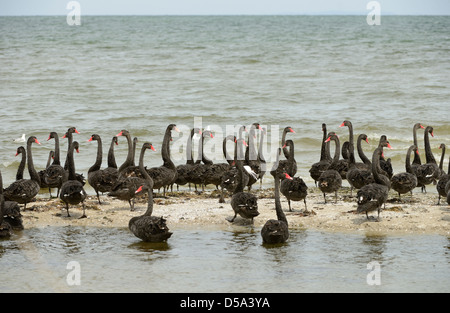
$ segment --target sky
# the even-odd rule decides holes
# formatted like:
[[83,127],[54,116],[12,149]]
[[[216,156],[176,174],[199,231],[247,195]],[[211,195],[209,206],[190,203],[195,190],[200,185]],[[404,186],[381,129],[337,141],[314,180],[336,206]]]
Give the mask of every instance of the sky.
[[[330,14],[350,14],[367,15],[371,10],[366,7],[370,0],[78,0],[81,15],[262,15],[297,14],[301,15]],[[381,14],[410,15],[450,15],[450,0],[378,0]],[[66,8],[70,0],[0,0],[0,15],[67,15],[70,10]]]

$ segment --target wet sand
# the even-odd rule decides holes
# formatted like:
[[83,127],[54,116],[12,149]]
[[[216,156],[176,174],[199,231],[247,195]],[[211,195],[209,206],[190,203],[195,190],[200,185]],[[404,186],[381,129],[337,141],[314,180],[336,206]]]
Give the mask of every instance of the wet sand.
[[[374,219],[368,220],[365,214],[357,214],[355,192],[351,198],[349,188],[344,187],[339,193],[337,204],[333,195],[328,195],[326,204],[318,187],[308,187],[307,206],[311,214],[303,214],[304,202],[291,202],[293,212],[289,212],[287,200],[282,196],[282,206],[287,216],[290,228],[305,229],[333,232],[390,234],[433,234],[450,235],[450,207],[444,199],[437,206],[438,194],[431,192],[425,194],[416,189],[411,200],[410,195],[403,195],[401,199],[392,191],[385,208],[381,213],[379,222]],[[104,204],[99,205],[96,198],[91,195],[86,202],[86,218],[79,218],[82,214],[81,206],[71,206],[69,210],[72,217],[67,217],[65,206],[59,199],[48,199],[47,194],[40,194],[35,202],[29,204],[27,210],[22,212],[25,229],[36,227],[59,226],[128,227],[129,218],[143,214],[147,207],[146,197],[136,199],[135,210],[131,211],[128,203],[105,196],[100,197]],[[185,191],[167,193],[165,198],[158,194],[155,195],[153,215],[166,217],[169,229],[186,227],[202,229],[212,227],[225,229],[237,226],[251,226],[249,220],[237,217],[233,223],[227,221],[235,215],[230,204],[230,197],[225,198],[226,203],[219,203],[219,192],[212,190],[207,190],[201,194]],[[254,219],[253,227],[261,228],[267,220],[276,218],[274,207],[273,189],[256,190],[251,191],[257,195],[260,215]],[[370,212],[369,216],[376,216],[378,212]]]

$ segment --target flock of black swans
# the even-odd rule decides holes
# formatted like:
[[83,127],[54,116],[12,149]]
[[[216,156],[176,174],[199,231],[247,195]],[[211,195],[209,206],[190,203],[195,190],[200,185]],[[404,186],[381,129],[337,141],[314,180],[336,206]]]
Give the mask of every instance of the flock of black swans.
[[[237,216],[252,220],[259,215],[257,196],[251,192],[251,186],[265,175],[266,164],[261,147],[265,130],[257,123],[252,123],[247,142],[242,134],[248,130],[243,125],[236,136],[227,136],[223,141],[223,151],[226,163],[213,163],[203,152],[204,138],[213,137],[211,131],[192,128],[186,147],[186,164],[176,166],[171,159],[170,146],[173,131],[179,131],[174,123],[167,126],[161,146],[162,166],[148,168],[144,166],[144,157],[147,150],[156,150],[151,142],[145,142],[140,150],[139,165],[134,164],[137,138],[132,139],[131,133],[124,129],[112,138],[108,152],[107,167],[101,168],[103,153],[103,144],[99,134],[93,134],[88,141],[97,141],[97,154],[95,162],[88,170],[87,181],[95,192],[100,205],[100,193],[128,202],[133,211],[135,196],[147,193],[148,197],[147,211],[142,215],[131,218],[128,225],[131,232],[145,242],[158,242],[165,241],[172,236],[164,218],[153,215],[153,191],[163,188],[164,196],[168,187],[190,184],[203,186],[211,184],[221,188],[220,203],[224,202],[224,189],[232,193],[230,203],[235,216],[228,221],[233,222]],[[410,193],[418,186],[424,192],[429,184],[436,184],[440,203],[443,196],[450,205],[450,164],[448,174],[442,170],[446,145],[441,144],[442,154],[439,166],[431,151],[429,135],[433,135],[433,127],[418,123],[413,126],[413,141],[406,153],[404,172],[394,174],[390,160],[384,157],[384,148],[392,148],[385,134],[381,136],[378,146],[373,152],[371,160],[364,153],[361,141],[367,141],[367,134],[359,134],[356,143],[356,150],[362,162],[356,162],[353,129],[352,123],[346,119],[340,126],[349,128],[349,140],[341,144],[336,132],[328,132],[326,124],[322,124],[323,137],[319,161],[311,166],[309,174],[323,194],[325,203],[329,193],[334,194],[336,203],[343,180],[347,180],[352,191],[356,189],[357,213],[366,213],[367,219],[379,220],[381,210],[387,200],[390,188],[400,195]],[[52,131],[47,139],[55,141],[55,149],[50,152],[46,168],[38,172],[33,165],[32,144],[41,144],[35,136],[28,137],[26,147],[17,148],[17,155],[22,154],[15,181],[5,188],[0,175],[0,237],[9,237],[14,230],[23,230],[20,204],[26,209],[27,204],[33,201],[42,188],[48,188],[51,197],[51,188],[57,188],[57,195],[65,204],[67,216],[70,216],[69,205],[82,205],[83,211],[81,218],[85,218],[85,202],[87,194],[84,188],[87,179],[81,174],[76,172],[74,157],[74,152],[79,152],[79,143],[73,140],[73,133],[79,133],[75,127],[70,127],[62,138],[68,139],[68,150],[63,167],[60,158],[59,135]],[[276,159],[270,172],[274,179],[276,219],[269,219],[261,229],[262,243],[283,243],[289,239],[288,221],[281,206],[280,192],[287,200],[291,212],[291,201],[304,201],[304,213],[308,213],[306,200],[309,189],[301,177],[296,177],[297,165],[294,155],[294,141],[285,139],[288,133],[295,133],[292,127],[285,127],[282,134],[281,147],[277,149]],[[128,145],[128,154],[123,164],[119,168],[115,162],[114,149],[120,136],[126,137]],[[425,163],[421,159],[418,151],[417,134],[418,129],[424,129]],[[200,136],[197,161],[193,161],[192,141],[195,134]],[[251,141],[256,131],[262,132],[258,152]],[[229,157],[226,147],[228,141],[234,142],[234,157]],[[26,163],[30,178],[26,180],[23,175]],[[335,147],[333,158],[330,154],[332,141]],[[372,211],[377,211],[377,218],[367,215]],[[411,153],[414,157],[411,163]]]

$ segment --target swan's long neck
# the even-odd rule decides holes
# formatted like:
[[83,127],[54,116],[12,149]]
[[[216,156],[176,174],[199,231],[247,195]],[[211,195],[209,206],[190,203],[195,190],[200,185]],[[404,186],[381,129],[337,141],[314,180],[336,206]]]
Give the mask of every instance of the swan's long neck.
[[117,138],[118,137],[113,137],[108,153],[108,167],[113,168],[117,168],[117,164],[115,159],[114,150],[114,146],[116,142]]
[[73,136],[72,132],[68,131],[66,134],[68,141],[68,153],[67,153],[65,162],[64,167],[65,170],[68,170],[69,164],[69,159],[68,157],[73,140]]
[[[418,123],[414,125],[413,130],[413,142],[416,147],[418,147],[417,134],[417,129],[421,128],[421,127],[420,123]],[[413,160],[413,164],[417,164],[420,165],[421,163],[420,155],[416,153],[415,154]]]
[[163,145],[161,151],[162,158],[164,163],[164,166],[166,166],[170,168],[175,169],[175,166],[171,159],[170,152],[171,128],[170,130],[169,126],[166,130],[163,140]]
[[190,133],[190,135],[187,142],[186,151],[186,164],[194,164],[193,158],[192,143],[193,137],[195,133],[195,129],[193,128]]
[[154,183],[152,179],[146,170],[144,166],[144,157],[147,147],[143,146],[141,150],[139,161],[139,168],[147,183],[148,191],[148,203],[146,212],[143,214],[146,216],[150,216],[152,215],[153,207],[153,187]]
[[60,165],[60,147],[59,138],[57,134],[54,137],[55,142],[54,157],[52,164],[56,165]]
[[440,163],[439,167],[441,171],[443,171],[443,167],[445,155],[446,149],[445,145],[441,145],[442,153],[440,161]]
[[335,152],[332,163],[335,164],[337,164],[339,161],[340,152],[341,152],[340,146],[340,142],[337,136],[333,136],[332,139],[333,140],[335,141]]
[[209,165],[213,164],[213,162],[205,155],[204,150],[204,134],[206,133],[203,133],[203,136],[201,138],[201,159],[203,163]]
[[286,143],[289,147],[289,151],[288,166],[288,172],[291,173],[293,172],[294,164],[295,166],[294,148],[294,144],[292,140],[288,140]]
[[236,139],[235,136],[231,135],[226,136],[223,141],[223,145],[222,147],[224,156],[227,162],[231,165],[233,163],[233,159],[229,156],[227,149],[227,142],[228,140],[233,141]]
[[425,149],[426,159],[426,163],[432,163],[437,164],[431,149],[429,138],[429,132],[433,130],[429,127],[427,127],[425,131],[424,137]]
[[[414,173],[411,166],[411,154],[414,150],[416,146],[414,145],[412,146],[410,146],[407,152],[405,163],[405,168],[407,173]],[[414,154],[416,154],[415,151]]]
[[280,179],[278,175],[277,170],[279,163],[279,158],[281,153],[281,149],[278,149],[277,156],[276,160],[271,171],[271,175],[274,177],[275,191],[275,208],[277,216],[277,220],[285,222],[287,224],[289,223],[288,222],[285,214],[282,209],[280,198]]
[[364,164],[371,165],[371,162],[365,154],[362,148],[361,141],[362,143],[363,135],[360,135],[357,140],[357,148],[358,154],[360,158],[363,162]]
[[35,170],[33,161],[31,148],[32,142],[31,140],[28,140],[27,147],[27,158],[28,168],[29,174],[31,179],[35,181],[40,185],[41,184],[39,175],[36,170]]
[[98,137],[97,142],[98,143],[96,160],[94,164],[89,168],[88,173],[95,171],[100,170],[102,161],[102,142],[100,138],[101,137]]
[[16,180],[18,180],[23,179],[23,175],[26,163],[26,152],[24,148],[22,147],[20,147],[20,153],[22,154],[21,161],[18,168],[16,176]]
[[68,155],[68,165],[69,175],[68,180],[76,180],[75,166],[74,157],[75,144],[73,142],[69,148]]
[[260,134],[260,141],[258,149],[258,160],[264,162],[265,162],[265,159],[263,155],[264,137],[265,133],[265,129],[263,129]]
[[[378,147],[374,152],[373,154],[372,161],[372,172],[375,182],[378,184],[384,185],[390,188],[390,187],[389,183],[381,178],[381,176],[380,172],[382,171],[380,165],[380,159],[382,152],[382,147]],[[388,180],[387,178],[386,176],[386,180]]]
[[124,170],[126,168],[130,166],[131,166],[133,157],[133,143],[131,137],[131,136],[128,132],[126,135],[128,147],[128,152],[127,157],[124,163],[120,166],[119,171],[120,172]]
[[327,131],[326,124],[322,124],[323,136],[323,138],[321,148],[320,161],[323,161],[329,159],[327,155],[327,145],[330,145],[326,142],[325,142],[327,138]]
[[236,176],[237,182],[237,184],[234,193],[243,192],[245,187],[243,182],[244,174],[243,162],[242,157],[241,157],[243,153],[242,148],[242,142],[243,141],[239,140],[239,145],[237,142],[236,145],[236,151],[235,155],[236,159],[237,177]]

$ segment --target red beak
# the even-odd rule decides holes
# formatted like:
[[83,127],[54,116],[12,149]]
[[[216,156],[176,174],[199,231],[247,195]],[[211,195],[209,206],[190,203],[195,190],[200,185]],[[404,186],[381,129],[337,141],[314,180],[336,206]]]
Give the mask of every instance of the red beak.
[[389,142],[387,145],[388,148],[392,149],[392,147]]
[[62,138],[64,138],[62,139],[66,138],[66,133]]
[[369,139],[368,141],[367,137],[365,141],[369,144]]
[[47,141],[51,139],[51,138],[50,134],[47,140]]
[[40,145],[40,143],[37,139],[36,137],[35,142],[36,143]]
[[156,149],[152,146],[154,145],[151,145],[151,149],[154,151],[156,151]]
[[344,121],[339,127],[344,127],[345,125]]
[[81,134],[80,133],[76,128],[75,131],[77,134]]
[[135,195],[136,194],[142,191],[143,190],[143,186],[141,186],[135,191]]
[[92,135],[88,141],[89,142],[93,140],[93,139]]
[[285,177],[288,179],[293,180],[293,179],[289,174],[285,173]]
[[289,128],[290,132],[295,133],[295,131],[291,128]]
[[76,152],[79,153],[79,149],[77,147]]
[[117,136],[122,136],[123,134],[122,130],[120,133],[115,136],[119,137]]
[[431,132],[431,136],[434,137],[434,132]]
[[325,142],[329,142],[331,140],[331,136],[329,137],[325,140]]

